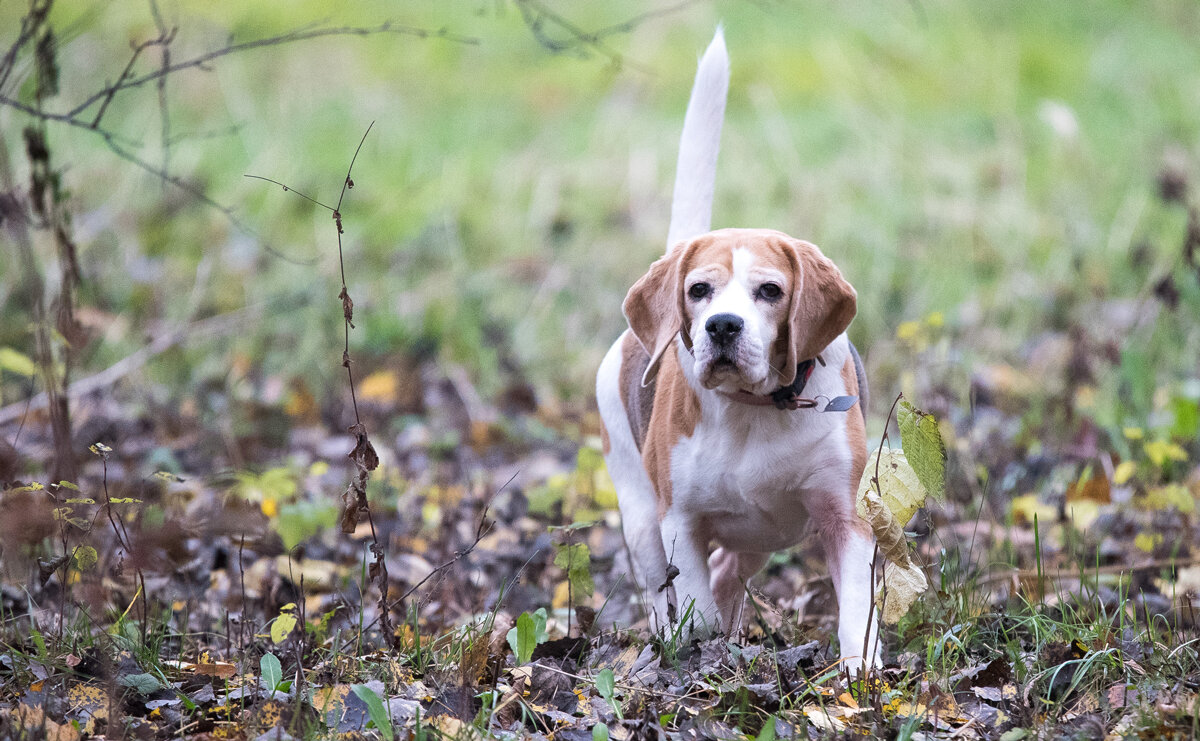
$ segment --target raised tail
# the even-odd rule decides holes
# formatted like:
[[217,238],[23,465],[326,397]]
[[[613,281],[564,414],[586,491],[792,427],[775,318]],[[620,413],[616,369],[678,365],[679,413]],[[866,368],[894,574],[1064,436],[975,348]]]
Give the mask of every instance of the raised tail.
[[700,61],[685,117],[677,167],[667,245],[668,249],[678,242],[710,230],[714,187],[721,132],[729,82],[729,61],[722,30],[719,26],[715,36]]

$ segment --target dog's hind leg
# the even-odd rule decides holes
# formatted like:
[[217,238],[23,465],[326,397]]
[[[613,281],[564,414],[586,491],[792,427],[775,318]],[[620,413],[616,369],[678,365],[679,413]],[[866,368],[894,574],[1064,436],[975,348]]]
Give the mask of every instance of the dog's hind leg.
[[745,589],[746,584],[766,563],[770,553],[734,552],[718,547],[709,557],[708,562],[711,574],[711,584],[714,597],[717,603],[724,629],[731,638],[736,638],[750,617],[746,612],[747,595]]

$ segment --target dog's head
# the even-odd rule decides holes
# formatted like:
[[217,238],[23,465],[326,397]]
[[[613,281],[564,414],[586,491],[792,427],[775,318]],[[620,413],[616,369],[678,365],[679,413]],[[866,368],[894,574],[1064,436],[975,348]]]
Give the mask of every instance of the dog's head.
[[724,229],[677,244],[634,285],[622,306],[634,334],[651,357],[642,383],[654,377],[664,352],[671,346],[677,332],[694,355],[696,376],[705,389],[744,390],[763,395],[794,381],[798,363],[816,356],[849,325],[856,312],[856,293],[837,268],[816,246],[776,231],[756,229]]

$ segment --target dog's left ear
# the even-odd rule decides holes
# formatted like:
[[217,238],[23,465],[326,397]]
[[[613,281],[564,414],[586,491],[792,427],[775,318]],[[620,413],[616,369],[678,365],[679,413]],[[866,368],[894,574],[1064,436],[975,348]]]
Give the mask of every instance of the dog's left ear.
[[676,245],[664,256],[652,264],[648,272],[637,281],[628,293],[622,307],[632,332],[649,355],[650,359],[643,376],[642,385],[646,385],[656,376],[663,355],[673,344],[675,336],[683,329],[686,334],[684,308],[682,300],[682,278],[681,271],[685,256],[691,246],[685,242]]
[[839,269],[813,244],[800,240],[791,240],[787,246],[793,262],[794,284],[789,313],[786,362],[780,385],[787,386],[794,382],[798,363],[818,356],[836,337],[846,330],[856,313],[856,291],[843,277]]

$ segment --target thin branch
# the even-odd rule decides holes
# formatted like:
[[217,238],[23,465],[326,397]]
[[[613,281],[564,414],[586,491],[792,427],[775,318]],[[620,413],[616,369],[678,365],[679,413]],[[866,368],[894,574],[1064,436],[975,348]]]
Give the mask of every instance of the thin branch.
[[[619,23],[606,26],[594,31],[586,31],[562,15],[547,7],[539,0],[514,0],[526,26],[540,44],[552,52],[559,53],[571,50],[577,50],[585,54],[590,51],[606,58],[613,64],[619,66],[624,65],[645,73],[650,71],[640,64],[631,62],[620,53],[603,43],[608,37],[629,33],[646,21],[676,13],[697,2],[697,0],[683,0],[672,5],[644,12]],[[545,29],[546,21],[565,34],[567,39],[562,40],[551,37]]]
[[40,28],[50,10],[51,2],[31,3],[30,10],[22,17],[20,32],[0,62],[0,91],[3,89],[16,65],[16,59],[21,50],[35,34],[36,30]]
[[[164,74],[157,80],[157,86],[160,120],[160,140],[162,164],[161,168],[163,172],[170,172],[170,115],[167,89],[168,75]],[[177,29],[168,29],[160,11],[157,0],[149,0],[151,14],[159,33],[161,54],[160,63],[160,71],[169,69],[171,58],[170,44],[174,40]]]
[[363,135],[356,149],[344,180],[338,203],[334,210],[339,211],[347,189],[354,187],[353,181],[351,175],[355,163],[363,145],[366,139],[373,127],[375,121],[372,121]]
[[208,63],[226,56],[246,51],[333,36],[366,36],[378,34],[393,34],[408,35],[423,39],[438,39],[458,43],[475,45],[479,43],[479,39],[454,34],[445,29],[434,30],[384,23],[370,27],[338,27],[299,29],[272,37],[233,44],[201,54],[187,60],[170,64],[152,72],[112,85],[93,94],[68,112],[68,117],[75,117],[100,100],[117,92],[137,87],[182,70],[205,67]]
[[160,36],[159,38],[151,39],[132,46],[132,53],[116,84],[110,87],[108,93],[104,98],[91,124],[92,129],[98,128],[102,118],[113,98],[120,88],[118,86],[128,79],[132,71],[133,66],[143,51],[152,46],[169,41]]
[[283,183],[267,177],[255,175],[247,174],[243,177],[262,180],[279,186],[286,192],[294,193],[316,205],[331,211],[335,211],[336,209],[291,187]]

